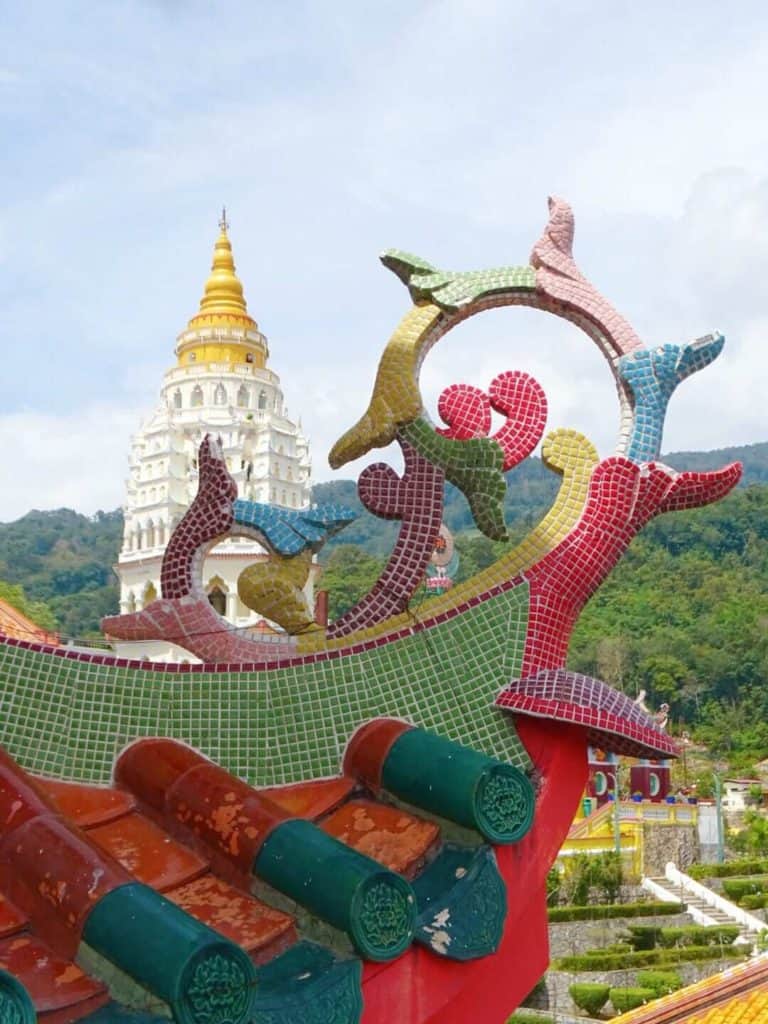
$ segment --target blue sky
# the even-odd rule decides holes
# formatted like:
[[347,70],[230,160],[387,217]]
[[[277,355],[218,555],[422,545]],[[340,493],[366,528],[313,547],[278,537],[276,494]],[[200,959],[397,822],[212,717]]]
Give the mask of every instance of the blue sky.
[[[266,334],[291,414],[300,416],[313,446],[314,478],[328,479],[327,449],[364,409],[380,352],[409,301],[404,287],[377,262],[384,247],[406,248],[442,266],[464,269],[525,261],[544,224],[548,193],[568,198],[576,214],[575,254],[583,270],[630,320],[648,344],[685,340],[719,328],[728,337],[719,362],[682,386],[669,411],[666,449],[707,448],[765,440],[764,392],[768,374],[768,15],[764,3],[743,1],[732,18],[719,2],[520,2],[480,0],[201,3],[194,0],[85,2],[0,0],[0,322],[4,371],[0,380],[0,522],[36,507],[113,508],[122,502],[129,436],[155,404],[163,372],[172,364],[175,337],[198,306],[222,202],[227,204],[235,256],[251,311]],[[570,425],[585,431],[607,455],[616,437],[618,409],[607,367],[576,328],[531,311],[508,310],[472,320],[444,340],[425,364],[424,380],[431,403],[444,385],[462,379],[484,386],[498,370],[522,367],[538,376],[550,398],[549,426]]]

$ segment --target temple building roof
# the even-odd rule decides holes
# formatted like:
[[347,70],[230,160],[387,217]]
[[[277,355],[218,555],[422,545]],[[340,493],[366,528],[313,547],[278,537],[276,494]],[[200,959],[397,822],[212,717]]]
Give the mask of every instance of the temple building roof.
[[50,633],[40,627],[16,608],[0,599],[0,632],[6,636],[28,641],[34,641],[50,645],[58,646],[60,641],[57,634]]
[[652,1002],[614,1018],[612,1024],[760,1024],[768,1019],[768,955],[763,955],[697,982]]

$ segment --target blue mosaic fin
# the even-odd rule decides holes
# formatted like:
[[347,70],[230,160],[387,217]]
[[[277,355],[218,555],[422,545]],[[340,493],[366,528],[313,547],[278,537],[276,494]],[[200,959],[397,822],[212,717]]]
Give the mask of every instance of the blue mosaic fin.
[[357,517],[355,512],[341,505],[329,504],[303,510],[291,510],[273,505],[237,499],[233,504],[234,523],[259,531],[275,552],[287,556],[293,556],[309,548],[315,551],[319,550],[328,538],[342,529]]
[[475,959],[495,952],[501,940],[507,911],[506,890],[492,850],[488,845],[474,848],[447,843],[436,859],[411,883],[417,897],[418,913],[415,940],[439,955],[458,961]]
[[710,364],[721,352],[725,339],[718,333],[702,337],[684,345],[667,344],[653,349],[640,349],[621,357],[618,363],[619,376],[629,385],[634,397],[634,422],[626,457],[637,463],[656,461],[660,453],[664,423],[668,402],[676,387],[689,376]]

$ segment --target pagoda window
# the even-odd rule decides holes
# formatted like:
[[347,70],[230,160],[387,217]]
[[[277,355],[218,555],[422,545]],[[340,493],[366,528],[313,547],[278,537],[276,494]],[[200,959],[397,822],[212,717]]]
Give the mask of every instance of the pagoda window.
[[266,409],[267,405],[267,393],[263,390],[259,393],[258,402],[258,409],[262,410]]
[[286,495],[286,491],[282,489],[281,494],[281,502],[284,506],[287,504]]
[[214,404],[219,406],[227,404],[227,394],[226,390],[222,384],[218,384],[214,392]]
[[293,476],[292,469],[289,465],[286,472],[286,479],[289,481],[293,481]]
[[291,495],[291,503],[294,508],[297,504],[296,495],[297,494],[293,493]]
[[197,384],[192,391],[190,403],[192,407],[199,407],[203,405],[203,393],[202,388]]
[[163,546],[165,542],[165,526],[163,522],[160,522],[157,527],[157,542],[158,546]]
[[248,363],[252,363],[254,362],[254,358],[253,353],[249,352],[247,352],[245,358],[245,362]]
[[147,547],[151,549],[155,546],[155,529],[154,524],[152,520],[150,520],[147,525],[146,530],[146,541]]
[[243,408],[247,408],[249,404],[249,392],[245,385],[241,385],[237,394],[237,406]]
[[182,395],[180,389],[177,389],[174,394],[173,399],[173,405],[175,409],[182,409]]
[[220,576],[214,576],[209,582],[207,589],[208,600],[210,604],[219,615],[226,616],[227,594],[227,589],[226,585]]
[[128,614],[136,612],[136,602],[135,595],[130,591],[126,600],[126,610]]
[[148,582],[145,587],[143,595],[143,607],[146,607],[157,599],[157,590],[152,582]]
[[196,361],[196,354],[195,352],[191,352],[188,356],[188,363],[192,363]]

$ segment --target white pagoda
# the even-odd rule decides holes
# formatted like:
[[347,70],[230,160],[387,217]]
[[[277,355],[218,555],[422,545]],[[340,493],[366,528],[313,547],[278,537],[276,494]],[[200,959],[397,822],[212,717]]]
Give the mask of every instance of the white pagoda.
[[[164,375],[159,406],[131,440],[123,544],[115,570],[120,580],[120,612],[136,611],[160,596],[160,571],[163,554],[173,528],[179,522],[197,492],[197,450],[206,433],[220,438],[228,467],[237,484],[239,497],[293,509],[306,508],[310,502],[310,460],[308,444],[299,425],[288,418],[278,375],[266,366],[269,355],[267,340],[248,312],[242,286],[236,274],[226,218],[223,213],[214,250],[213,263],[198,310],[176,341],[177,364]],[[235,626],[248,629],[265,627],[237,596],[237,579],[246,566],[268,556],[254,541],[239,539],[224,541],[209,554],[203,566],[203,582],[212,605]],[[119,656],[180,661],[195,661],[189,653],[166,642],[117,643]]]

